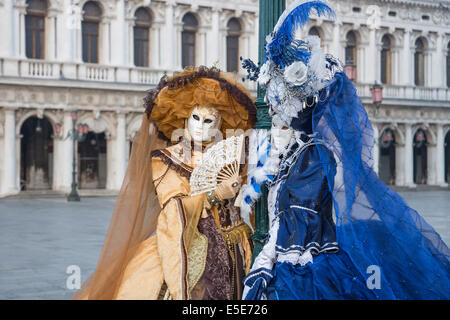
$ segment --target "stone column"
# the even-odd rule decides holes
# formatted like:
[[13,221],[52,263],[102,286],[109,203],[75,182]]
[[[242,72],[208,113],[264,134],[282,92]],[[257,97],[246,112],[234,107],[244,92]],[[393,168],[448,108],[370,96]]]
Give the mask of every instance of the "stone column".
[[160,45],[158,37],[159,37],[157,28],[156,27],[154,22],[153,22],[149,30],[149,48],[148,55],[149,67],[153,69],[159,69],[160,67],[158,60],[159,60],[159,47]]
[[437,129],[436,146],[436,184],[440,186],[447,186],[446,182],[445,181],[445,153],[444,146],[445,140],[443,126],[442,124],[437,124],[436,129]]
[[226,70],[227,66],[227,32],[226,28],[220,28],[219,31],[219,38],[221,43],[220,48],[219,62],[223,69]]
[[15,33],[15,39],[12,40],[15,41],[15,47],[14,51],[15,55],[19,58],[26,58],[25,51],[25,20],[26,8],[27,6],[26,1],[15,2],[14,7],[15,8],[14,17],[15,25],[13,26]]
[[413,163],[414,165],[413,154],[413,137],[412,128],[411,124],[407,123],[406,125],[405,123],[405,148],[404,167],[405,175],[404,173],[405,181],[405,186],[411,187],[415,187],[414,180],[413,175],[414,177],[414,168]]
[[76,26],[72,31],[73,40],[74,46],[74,50],[72,54],[75,61],[81,63],[82,61],[82,20],[81,11],[76,13],[77,16],[74,17],[74,22]]
[[425,82],[424,82],[426,87],[430,87],[433,86],[433,70],[434,66],[432,66],[438,63],[432,59],[432,51],[428,48],[425,52],[425,65],[424,63],[425,71],[425,75],[424,73],[425,78]]
[[212,65],[214,63],[219,60],[220,50],[219,26],[220,22],[220,9],[217,8],[213,8],[211,22],[212,29],[211,30],[211,41],[210,52],[211,52],[209,61],[208,65]]
[[332,49],[331,53],[335,56],[339,58],[340,58],[343,62],[345,57],[341,56],[342,52],[340,44],[340,32],[341,22],[337,20],[334,24],[333,27],[333,32]]
[[116,171],[115,164],[116,150],[115,152],[116,147],[116,144],[110,133],[106,132],[105,133],[105,137],[107,146],[106,163],[107,168],[106,169],[106,189],[109,190],[116,190],[115,171]]
[[436,47],[434,53],[436,58],[432,60],[433,74],[432,80],[433,82],[433,86],[438,87],[446,87],[445,79],[446,63],[446,58],[444,53],[443,46],[444,34],[439,33],[436,38]]
[[[443,68],[439,71],[441,71],[441,82],[439,86],[445,88],[447,87],[447,74],[446,70],[447,66],[446,67],[447,57],[449,53],[448,44],[444,42],[444,35],[442,35],[443,39],[442,40],[443,44],[441,48],[443,63],[445,64],[445,68]],[[446,94],[445,96],[445,91],[443,91],[442,99],[445,100]]]
[[[243,59],[245,59],[244,57],[248,57],[252,58],[251,47],[251,34],[248,32],[243,32],[240,38],[240,43],[244,44],[243,45],[239,45],[239,55],[243,57]],[[246,74],[246,72],[242,67],[241,63],[239,63],[238,68],[238,73],[242,74],[242,73]]]
[[164,51],[165,63],[164,61],[165,68],[169,70],[173,70],[178,67],[177,58],[178,50],[177,41],[178,39],[176,34],[176,30],[174,26],[174,8],[177,4],[173,1],[167,1],[166,6],[165,23],[165,27],[164,42],[163,40],[165,50]]
[[399,135],[396,135],[395,156],[395,185],[398,186],[406,186],[405,179],[405,144],[402,140],[402,142],[397,142]]
[[62,142],[63,144],[62,138],[57,135],[56,131],[54,131],[52,136],[53,144],[53,150],[52,171],[53,175],[52,180],[52,190],[58,190],[62,183],[62,168],[60,164],[62,163],[63,152],[62,151]]
[[57,38],[57,16],[58,12],[56,8],[52,7],[48,9],[48,14],[46,18],[46,46],[45,59],[53,61],[56,60],[57,56],[58,43]]
[[181,23],[176,23],[174,27],[174,45],[172,50],[173,50],[174,63],[172,69],[175,70],[181,70],[182,68],[182,33],[183,27]]
[[115,172],[116,170],[115,179],[115,188],[113,189],[120,190],[125,175],[128,155],[127,154],[126,125],[126,116],[124,112],[117,112],[117,125],[116,146],[114,151],[115,153]]
[[14,194],[18,193],[20,189],[17,180],[17,174],[18,172],[16,164],[17,164],[17,151],[16,130],[15,109],[4,108],[4,142],[3,144],[4,150],[2,150],[4,156],[3,160],[2,177],[1,194],[4,195]]
[[377,175],[379,174],[379,151],[380,153],[379,146],[379,135],[380,133],[378,129],[378,124],[375,122],[372,123],[373,129],[373,137],[374,141],[373,150],[373,168]]
[[391,65],[391,76],[392,84],[396,85],[401,83],[400,74],[400,67],[401,59],[399,59],[400,53],[400,48],[396,45],[392,48]]
[[[432,139],[429,139],[427,145],[427,185],[436,185],[437,167],[437,146],[436,141],[429,141]],[[430,131],[430,137],[432,128],[431,126],[428,130]]]
[[110,18],[103,16],[100,25],[100,39],[99,62],[100,64],[109,65],[111,61],[111,43],[110,45],[111,37],[111,23]]
[[73,125],[72,122],[72,116],[70,111],[65,111],[64,114],[62,130],[62,134],[64,138],[60,144],[61,155],[58,159],[62,162],[56,164],[61,167],[60,168],[61,175],[60,184],[57,188],[62,191],[70,192],[71,188],[72,180],[72,169],[73,153],[72,130]]
[[154,29],[153,34],[154,32],[154,40],[153,45],[151,42],[150,45],[150,51],[152,51],[152,46],[154,49],[154,54],[152,55],[154,58],[153,65],[151,61],[150,60],[150,65],[151,65],[159,70],[164,68],[163,67],[163,55],[164,55],[162,39],[161,30],[163,26],[162,24],[158,22],[157,24],[156,21],[153,25]]
[[[365,75],[366,73],[366,82],[373,84],[377,78],[377,73],[376,69],[379,64],[377,63],[378,59],[377,54],[376,33],[376,29],[375,28],[371,28],[369,34],[369,53],[368,57],[369,61],[365,67],[366,69],[364,73]],[[361,71],[357,74],[362,76]]]
[[[376,47],[374,64],[373,69],[374,67],[374,78],[376,82],[381,83],[381,53],[382,47],[380,43],[376,43]],[[391,62],[393,58],[391,53]]]
[[[371,61],[370,52],[367,55],[368,48],[371,49],[367,46],[367,42],[363,41],[361,41],[357,47],[356,52],[356,63],[357,67],[356,72],[356,78],[358,82],[368,83],[372,83],[374,82],[370,80],[371,65],[374,63],[367,63],[367,60]],[[345,57],[345,52],[344,55]]]
[[204,27],[200,27],[196,35],[196,58],[195,56],[196,65],[206,65],[207,63],[207,50],[208,50],[207,46],[206,37],[207,29]]
[[[127,44],[128,50],[127,52],[128,54],[126,62],[128,66],[134,66],[134,31],[135,19],[133,18],[131,19],[127,19],[127,33],[125,36],[127,40],[128,46]],[[151,42],[149,46],[152,46]]]
[[413,85],[413,74],[412,53],[410,43],[411,30],[409,29],[405,29],[404,39],[402,57],[402,68],[401,68],[403,76],[401,80],[402,84],[407,85]]

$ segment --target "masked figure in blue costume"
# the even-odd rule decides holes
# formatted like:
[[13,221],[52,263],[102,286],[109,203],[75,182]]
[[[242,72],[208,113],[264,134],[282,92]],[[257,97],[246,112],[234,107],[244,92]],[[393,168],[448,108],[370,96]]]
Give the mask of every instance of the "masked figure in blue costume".
[[242,208],[248,210],[259,195],[261,183],[269,185],[268,201],[270,228],[267,241],[262,251],[256,258],[250,272],[244,280],[244,299],[450,299],[450,250],[432,227],[414,210],[406,205],[402,198],[379,180],[373,169],[373,130],[366,112],[357,95],[353,85],[343,72],[342,62],[320,50],[320,38],[311,35],[302,41],[294,38],[295,30],[307,24],[311,11],[333,18],[334,12],[322,1],[295,1],[281,16],[272,33],[266,38],[266,57],[264,65],[258,70],[258,82],[264,87],[273,118],[271,145],[267,133],[257,130],[252,141],[257,159],[255,168],[249,168],[248,185],[244,186]]

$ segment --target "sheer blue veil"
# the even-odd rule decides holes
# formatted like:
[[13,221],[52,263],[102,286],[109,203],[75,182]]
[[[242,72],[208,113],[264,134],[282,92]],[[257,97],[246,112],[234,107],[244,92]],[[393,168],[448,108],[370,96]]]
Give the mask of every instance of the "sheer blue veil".
[[[323,167],[328,176],[329,188],[333,196],[336,221],[336,234],[339,247],[345,251],[364,278],[376,282],[375,277],[380,276],[379,286],[373,289],[379,299],[448,299],[450,288],[449,274],[450,270],[450,251],[439,235],[416,211],[406,205],[401,197],[379,180],[373,169],[373,153],[374,141],[373,130],[365,110],[352,83],[344,73],[337,73],[327,88],[328,94],[326,100],[318,102],[313,111],[312,126],[315,136],[325,144],[317,144]],[[336,164],[332,163],[327,150],[332,151],[335,157]],[[337,165],[335,172],[333,165]]]

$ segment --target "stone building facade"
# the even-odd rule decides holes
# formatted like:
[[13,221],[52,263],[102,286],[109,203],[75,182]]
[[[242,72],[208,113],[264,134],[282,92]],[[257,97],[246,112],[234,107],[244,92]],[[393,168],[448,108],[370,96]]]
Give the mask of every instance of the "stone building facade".
[[[146,91],[157,83],[162,75],[181,69],[185,65],[216,65],[225,70],[236,72],[239,79],[244,72],[240,66],[239,57],[249,57],[256,61],[258,44],[258,0],[230,0],[226,2],[213,0],[0,0],[0,138],[0,196],[38,189],[68,192],[71,186],[73,149],[71,135],[73,110],[77,113],[76,127],[84,134],[84,140],[77,143],[78,173],[79,188],[119,190],[123,179],[133,138],[139,128],[143,110],[142,101]],[[447,186],[450,179],[450,91],[449,87],[450,1],[350,0],[346,1],[329,1],[338,14],[335,23],[322,19],[315,19],[299,35],[315,34],[321,37],[324,49],[343,60],[355,73],[354,83],[371,119],[376,133],[375,166],[382,179],[391,184],[413,187],[419,184]],[[384,102],[377,106],[372,103],[369,90],[376,81],[383,84]],[[254,92],[254,84],[244,82]]]

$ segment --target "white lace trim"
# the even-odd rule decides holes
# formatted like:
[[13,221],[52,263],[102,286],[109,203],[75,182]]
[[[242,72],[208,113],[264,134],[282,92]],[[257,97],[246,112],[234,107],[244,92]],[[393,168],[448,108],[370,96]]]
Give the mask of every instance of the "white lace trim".
[[299,252],[293,252],[291,251],[287,253],[279,253],[278,255],[277,262],[286,262],[290,263],[294,265],[298,265],[304,266],[308,263],[313,263],[313,257],[311,253],[311,250],[306,250],[303,254],[299,254]]
[[334,253],[339,251],[339,247],[337,242],[328,242],[321,246],[316,242],[311,242],[306,245],[306,248],[300,245],[293,245],[287,248],[284,248],[278,245],[276,245],[277,262],[280,262],[280,256],[284,256],[287,258],[281,258],[281,260],[285,259],[290,260],[295,259],[291,257],[297,257],[302,255],[307,252],[309,252],[314,255],[317,255],[324,252]]
[[262,250],[255,259],[254,263],[250,271],[251,272],[260,268],[264,268],[272,270],[273,266],[277,259],[277,255],[275,250],[279,225],[279,219],[276,217],[269,231],[268,240],[264,246]]
[[313,212],[313,213],[318,214],[318,212],[312,209],[305,207],[297,205],[292,205],[289,207],[293,208],[302,209]]

